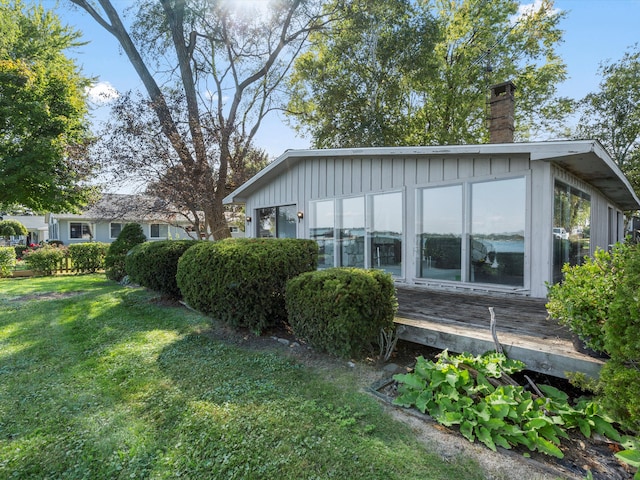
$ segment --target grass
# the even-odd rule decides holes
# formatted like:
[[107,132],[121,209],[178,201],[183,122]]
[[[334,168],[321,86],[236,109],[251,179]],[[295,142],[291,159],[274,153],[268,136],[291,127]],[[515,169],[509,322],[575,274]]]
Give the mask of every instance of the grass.
[[217,340],[208,333],[211,320],[185,309],[158,305],[152,294],[141,289],[124,288],[97,275],[0,279],[0,478],[129,479],[137,478],[238,479],[462,479],[485,478],[479,466],[461,458],[449,463],[425,450],[407,427],[390,418],[373,398],[342,378],[331,382],[315,371],[273,351],[252,351]]

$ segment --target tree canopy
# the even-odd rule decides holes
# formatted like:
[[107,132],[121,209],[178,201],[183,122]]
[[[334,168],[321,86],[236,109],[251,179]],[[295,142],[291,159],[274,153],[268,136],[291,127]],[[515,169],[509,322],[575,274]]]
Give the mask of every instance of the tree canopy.
[[314,33],[311,49],[297,60],[291,84],[294,94],[289,104],[289,114],[300,130],[311,134],[315,147],[481,143],[488,139],[487,103],[490,86],[510,80],[516,84],[516,136],[521,139],[553,130],[572,106],[569,100],[555,97],[556,85],[566,77],[566,67],[555,50],[562,37],[558,24],[563,14],[555,9],[552,0],[545,0],[522,9],[516,0],[427,0],[415,2],[407,0],[381,0],[377,2],[331,0],[326,7],[343,12],[342,18],[324,31]]
[[86,183],[91,177],[93,169],[85,154],[89,138],[87,126],[87,112],[84,89],[89,83],[72,60],[65,55],[65,50],[78,45],[78,33],[62,25],[55,15],[39,6],[26,7],[21,1],[0,0],[0,118],[0,205],[20,204],[33,210],[64,211],[75,211],[89,200],[92,190]]
[[194,212],[203,212],[203,232],[207,237],[220,238],[229,236],[222,201],[234,183],[229,179],[231,170],[242,171],[242,165],[251,155],[254,138],[264,118],[277,104],[283,82],[289,71],[293,60],[306,44],[309,34],[323,25],[326,15],[321,14],[315,0],[291,0],[275,2],[259,2],[269,6],[263,10],[251,10],[250,4],[239,2],[204,2],[196,0],[161,0],[157,2],[138,2],[131,10],[134,19],[131,27],[125,26],[118,12],[110,0],[71,0],[116,38],[142,81],[148,96],[147,105],[154,112],[162,139],[158,137],[143,153],[157,152],[159,157],[172,162],[156,164],[158,176],[164,188],[156,189],[156,193],[170,192],[173,201],[191,213],[192,221],[198,222]]
[[12,219],[6,220],[0,220],[0,237],[9,238],[7,237],[14,236],[27,235],[28,231],[26,227],[20,222]]
[[599,73],[602,78],[599,91],[588,94],[581,102],[581,114],[576,133],[576,137],[598,139],[612,156],[620,168],[629,179],[636,192],[640,192],[640,46],[637,44],[626,52],[620,60],[605,62],[600,65]]

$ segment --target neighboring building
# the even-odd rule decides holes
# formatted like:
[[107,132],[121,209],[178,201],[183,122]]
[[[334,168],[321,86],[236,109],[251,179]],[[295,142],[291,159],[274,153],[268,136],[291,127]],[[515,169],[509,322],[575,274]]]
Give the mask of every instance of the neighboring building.
[[598,141],[560,141],[550,142],[422,147],[297,150],[288,151],[226,198],[225,203],[246,204],[246,237],[294,237],[316,239],[320,247],[319,267],[348,266],[383,269],[393,274],[397,281],[434,287],[480,289],[486,291],[509,292],[538,297],[546,297],[546,283],[559,281],[563,263],[578,264],[598,247],[605,248],[624,239],[624,211],[640,209],[640,202],[627,180]]
[[135,195],[106,194],[95,204],[88,208],[82,214],[47,214],[48,231],[50,240],[61,240],[65,245],[93,241],[111,243],[116,239],[126,223],[137,223],[141,225],[143,232],[148,240],[185,239],[192,238],[186,233],[191,224],[186,219],[182,219],[172,214],[162,213],[162,206],[157,204],[157,200],[150,197]]
[[[9,239],[8,244],[13,245],[23,245],[36,244],[48,240],[48,227],[44,215],[2,215],[2,220],[15,220],[23,224],[27,229],[29,235],[23,236],[14,236]],[[4,243],[6,239],[0,238],[0,242]]]

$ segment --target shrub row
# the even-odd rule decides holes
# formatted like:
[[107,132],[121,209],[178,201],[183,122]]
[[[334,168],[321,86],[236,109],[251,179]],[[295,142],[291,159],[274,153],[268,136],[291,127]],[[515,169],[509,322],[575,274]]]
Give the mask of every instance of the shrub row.
[[202,242],[187,250],[178,263],[177,282],[184,298],[191,306],[233,326],[246,327],[257,333],[286,319],[284,296],[286,281],[304,272],[316,270],[318,250],[316,241],[297,239],[228,239],[214,243]]
[[14,247],[0,247],[0,277],[5,277],[10,276],[16,262],[16,253]]
[[109,245],[101,242],[90,242],[86,243],[71,244],[67,248],[68,255],[71,260],[74,272],[81,273],[93,273],[104,268],[104,261]]
[[289,322],[294,333],[318,349],[343,357],[359,357],[365,352],[370,351],[372,346],[379,338],[380,330],[392,328],[397,305],[394,283],[391,275],[379,270],[366,270],[351,268],[334,268],[320,271],[305,273],[289,281],[286,290],[286,304]]
[[137,245],[130,250],[125,258],[125,270],[131,281],[158,292],[165,296],[173,298],[180,298],[181,294],[176,281],[177,268],[179,259],[187,249],[199,242],[196,240],[165,240],[167,241],[145,242]]
[[58,269],[61,262],[65,259],[67,252],[65,248],[58,247],[51,245],[43,245],[42,247],[34,249],[26,250],[23,254],[23,259],[30,269],[41,275],[53,275]]

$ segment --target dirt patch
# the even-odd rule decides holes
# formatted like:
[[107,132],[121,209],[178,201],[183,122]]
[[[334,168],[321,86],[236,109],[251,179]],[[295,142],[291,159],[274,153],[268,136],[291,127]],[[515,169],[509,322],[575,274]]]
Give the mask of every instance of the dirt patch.
[[10,301],[17,302],[24,302],[34,300],[42,301],[51,300],[57,300],[71,297],[79,295],[83,293],[83,291],[73,291],[69,292],[55,292],[37,293],[16,297],[11,299]]

